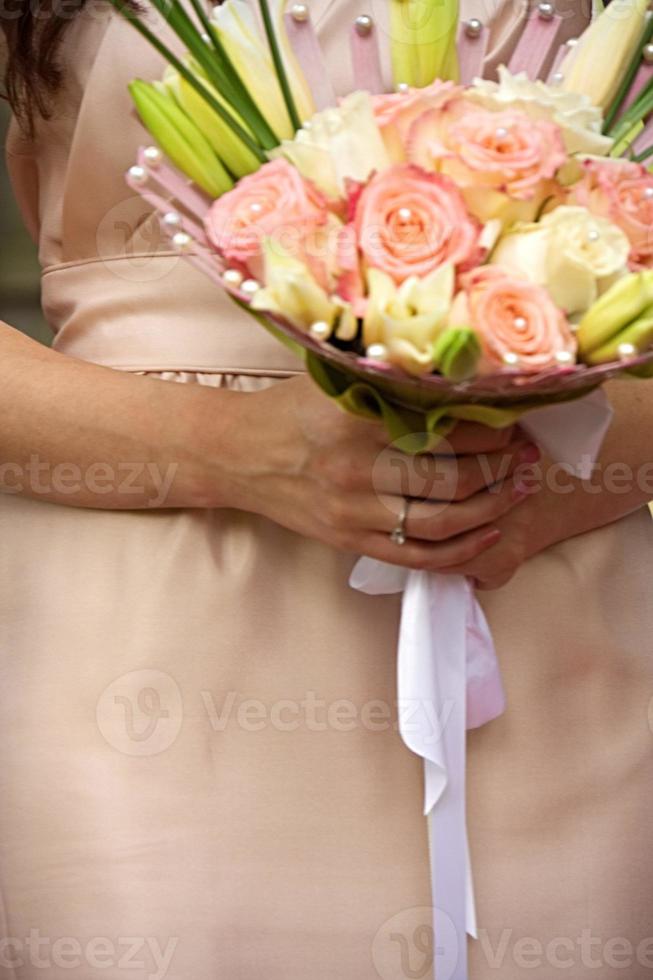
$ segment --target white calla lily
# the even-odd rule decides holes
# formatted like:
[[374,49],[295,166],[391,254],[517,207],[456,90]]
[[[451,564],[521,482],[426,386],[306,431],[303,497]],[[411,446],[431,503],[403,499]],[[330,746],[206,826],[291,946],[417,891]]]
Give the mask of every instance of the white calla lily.
[[[207,103],[189,82],[181,76],[177,70],[169,65],[165,70],[162,83],[186,114],[198,127],[223,162],[237,179],[260,168],[260,162],[257,158],[234,133],[230,127]],[[214,97],[218,101],[227,109],[240,125],[247,129],[246,125],[217,90],[204,78],[196,65],[191,61],[187,66]]]
[[251,303],[252,309],[277,315],[299,329],[306,332],[315,323],[326,324],[339,339],[352,340],[357,330],[357,322],[349,305],[337,296],[330,296],[317,282],[306,264],[288,253],[276,242],[270,239],[264,239],[262,246],[264,262],[264,286],[255,293]]
[[415,376],[433,372],[435,365],[434,344],[447,325],[447,319],[454,293],[455,273],[452,265],[446,264],[422,279],[412,275],[398,287],[392,278],[380,270],[371,267],[367,272],[369,300],[363,323],[363,338],[366,347],[380,343],[388,350],[388,361],[399,366]]
[[[277,78],[270,52],[258,26],[252,7],[244,0],[227,0],[214,8],[211,23],[216,34],[251,95],[279,139],[290,139],[294,132]],[[288,41],[283,18],[285,7],[283,0],[269,0],[271,13],[290,88],[300,119],[307,120],[315,113],[315,107],[309,87]]]
[[596,105],[607,111],[616,96],[624,73],[642,42],[650,0],[613,0],[593,21],[559,67],[562,78],[561,89],[566,92],[585,94]]

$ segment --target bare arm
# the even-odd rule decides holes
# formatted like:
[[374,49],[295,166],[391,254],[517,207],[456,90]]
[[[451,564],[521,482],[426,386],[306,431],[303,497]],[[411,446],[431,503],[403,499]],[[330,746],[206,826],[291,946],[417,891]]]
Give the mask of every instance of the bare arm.
[[[299,376],[254,393],[172,383],[112,370],[61,355],[37,344],[6,325],[0,324],[0,484],[5,493],[19,493],[52,503],[106,509],[162,507],[232,507],[259,514],[283,526],[340,549],[414,567],[435,568],[470,558],[498,542],[497,519],[524,500],[510,479],[526,440],[510,429],[500,433],[479,426],[463,425],[450,444],[459,457],[422,458],[416,470],[416,491],[402,486],[411,461],[388,445],[382,426],[346,415],[330,402],[307,377]],[[390,540],[389,532],[396,526],[404,493],[431,499],[413,501],[407,525],[409,540],[402,548]],[[505,480],[500,491],[488,493],[486,484]],[[479,466],[476,453],[488,453],[489,465]]]
[[0,485],[3,490],[71,506],[110,509],[219,505],[218,487],[209,498],[208,452],[202,436],[219,443],[221,427],[227,419],[226,407],[234,395],[226,391],[209,391],[195,385],[178,385],[122,373],[61,355],[31,340],[5,324],[0,324]]

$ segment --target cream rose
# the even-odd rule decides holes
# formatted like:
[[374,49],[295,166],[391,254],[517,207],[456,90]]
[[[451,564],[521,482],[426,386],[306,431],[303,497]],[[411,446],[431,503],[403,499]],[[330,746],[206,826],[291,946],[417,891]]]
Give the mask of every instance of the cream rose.
[[611,221],[592,214],[584,207],[562,206],[544,216],[539,223],[517,227],[500,240],[491,257],[491,264],[546,288],[554,301],[570,316],[582,314],[619,278],[626,273],[630,246],[626,235]]
[[593,212],[608,218],[622,229],[630,241],[630,267],[635,270],[653,267],[653,175],[644,166],[624,160],[597,161],[587,160],[583,162],[584,178],[570,190],[570,200],[587,207]]
[[374,171],[386,168],[391,163],[380,130],[374,115],[371,96],[367,92],[357,91],[345,97],[337,107],[330,107],[315,115],[297,132],[293,140],[284,140],[279,147],[270,152],[269,157],[287,159],[308,179],[330,198],[338,198],[345,193],[348,180],[365,181]]

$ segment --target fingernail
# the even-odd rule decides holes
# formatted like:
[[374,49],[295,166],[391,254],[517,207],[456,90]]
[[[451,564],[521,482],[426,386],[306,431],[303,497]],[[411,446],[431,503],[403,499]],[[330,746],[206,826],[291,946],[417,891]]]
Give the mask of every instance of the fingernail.
[[498,542],[502,535],[502,532],[498,529],[493,529],[485,534],[482,539],[482,543],[489,546]]
[[511,497],[513,501],[518,502],[525,499],[529,494],[529,489],[520,481],[516,481],[516,482],[513,488]]
[[541,457],[541,450],[534,444],[529,444],[521,450],[519,454],[519,462],[528,464],[537,462]]

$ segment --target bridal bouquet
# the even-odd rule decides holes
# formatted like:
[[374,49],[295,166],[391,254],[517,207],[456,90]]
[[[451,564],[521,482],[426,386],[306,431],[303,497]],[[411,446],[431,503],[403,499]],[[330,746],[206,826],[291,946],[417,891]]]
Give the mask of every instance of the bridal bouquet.
[[547,82],[503,66],[496,81],[461,77],[481,67],[485,28],[477,21],[458,27],[456,4],[435,5],[429,22],[410,30],[412,0],[389,0],[395,92],[383,92],[378,43],[371,17],[358,17],[350,37],[358,89],[337,101],[304,3],[295,3],[284,16],[278,1],[261,0],[259,14],[244,0],[226,0],[209,18],[198,0],[192,0],[197,25],[179,0],[151,0],[189,51],[180,59],[120,0],[114,2],[169,62],[161,81],[133,81],[131,90],[138,112],[159,145],[143,150],[128,179],[159,211],[173,244],[297,352],[316,381],[349,411],[383,418],[392,436],[414,451],[429,450],[461,417],[503,427],[531,409],[585,395],[614,374],[648,374],[653,357],[653,175],[645,168],[653,140],[646,118],[653,108],[652,27],[644,0],[616,0],[573,46],[555,47],[560,19],[546,2],[533,13],[512,62],[551,65]]
[[[614,0],[577,40],[560,45],[561,19],[552,3],[542,2],[529,14],[513,57],[492,80],[481,77],[489,30],[477,19],[460,25],[456,1],[388,0],[389,26],[381,32],[370,16],[356,17],[349,36],[356,90],[336,99],[306,3],[294,3],[285,12],[279,0],[227,0],[208,16],[200,0],[150,0],[187,53],[179,57],[133,6],[111,0],[168,62],[161,80],[135,80],[130,87],[136,109],[157,145],[142,148],[126,179],[157,211],[173,245],[302,358],[315,381],[348,411],[381,419],[406,452],[429,452],[460,418],[499,427],[563,408],[562,416],[546,415],[544,428],[562,443],[572,435],[573,452],[598,446],[610,417],[590,394],[611,376],[649,376],[653,369],[653,174],[646,168],[653,151],[653,23],[646,0]],[[443,907],[456,926],[474,930],[471,884],[456,869],[467,865],[464,831],[464,728],[487,721],[502,711],[502,696],[487,625],[466,583],[390,568],[358,571],[357,587],[375,591],[405,590],[399,662],[400,692],[467,705],[458,728],[452,723],[436,747],[404,731],[406,744],[425,758],[427,813],[439,806],[433,844],[434,876],[448,881],[446,897],[436,886],[436,930],[443,930]],[[388,92],[381,68],[380,37],[388,36],[395,86]],[[449,978],[467,976],[462,942]]]

